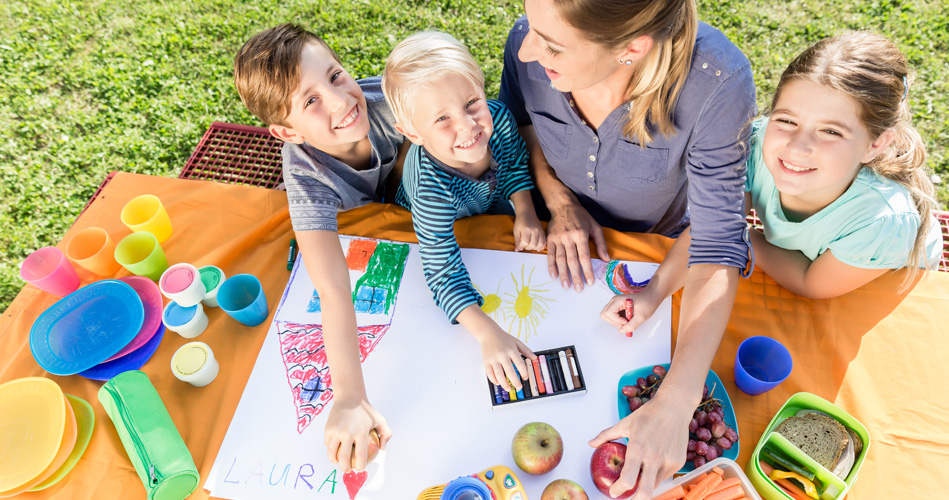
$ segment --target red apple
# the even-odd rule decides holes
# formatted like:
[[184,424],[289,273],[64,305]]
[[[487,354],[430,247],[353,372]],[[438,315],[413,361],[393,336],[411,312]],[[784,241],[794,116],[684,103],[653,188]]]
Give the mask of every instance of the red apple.
[[581,486],[575,482],[567,479],[558,479],[553,481],[544,489],[540,500],[589,500],[589,498]]
[[[609,492],[612,485],[620,476],[625,460],[625,456],[627,448],[624,444],[616,442],[607,442],[597,447],[592,455],[590,467],[592,477],[594,484],[601,493],[611,498]],[[636,490],[636,484],[631,489],[626,491],[616,498],[624,499],[632,496]]]
[[[378,433],[375,429],[372,429],[369,434],[368,453],[366,464],[367,467],[377,456],[381,447],[381,439]],[[356,469],[356,448],[354,443],[352,448],[351,457],[351,468]]]
[[536,475],[547,473],[556,467],[561,461],[563,454],[563,441],[559,433],[551,425],[541,422],[534,422],[523,425],[515,434],[512,444],[512,453],[515,463],[520,469],[529,474]]

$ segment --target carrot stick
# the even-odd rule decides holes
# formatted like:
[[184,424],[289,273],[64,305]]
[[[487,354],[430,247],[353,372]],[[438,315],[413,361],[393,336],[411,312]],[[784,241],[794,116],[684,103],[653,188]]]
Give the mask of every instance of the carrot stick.
[[720,483],[722,482],[722,477],[717,474],[710,473],[700,482],[691,489],[684,498],[686,500],[701,500],[714,488]]
[[675,487],[654,498],[653,500],[677,500],[682,498],[686,493],[685,489],[680,485]]
[[707,496],[706,496],[704,500],[735,500],[743,496],[744,496],[744,490],[740,484],[725,489]]
[[737,477],[733,477],[728,479],[724,479],[716,488],[712,490],[712,494],[730,487],[741,484],[741,479]]
[[716,473],[721,476],[723,476],[724,473],[723,470],[717,467],[713,467],[712,470],[712,472]]

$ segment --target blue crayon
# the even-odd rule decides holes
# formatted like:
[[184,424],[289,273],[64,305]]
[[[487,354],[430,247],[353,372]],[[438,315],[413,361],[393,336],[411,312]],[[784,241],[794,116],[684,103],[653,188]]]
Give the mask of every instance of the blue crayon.
[[504,390],[499,384],[497,387],[500,391],[502,395],[502,398],[504,402],[510,401],[510,395],[509,391]]
[[[523,390],[523,383],[522,385],[522,389],[516,391],[517,396],[518,400],[521,400],[526,399],[525,398]],[[515,365],[514,369],[517,375],[520,380],[520,375]],[[513,383],[512,386],[513,388]]]
[[502,393],[501,389],[499,385],[495,385],[494,388],[495,403],[498,404],[502,404],[504,400],[503,401]]

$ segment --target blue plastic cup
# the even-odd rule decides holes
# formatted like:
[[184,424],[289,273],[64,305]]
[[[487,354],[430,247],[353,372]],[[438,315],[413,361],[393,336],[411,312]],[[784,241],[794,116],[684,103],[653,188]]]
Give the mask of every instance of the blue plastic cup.
[[248,326],[257,326],[267,319],[269,312],[267,301],[260,282],[255,276],[248,274],[238,274],[225,280],[218,290],[217,297],[218,305],[229,315],[238,321]]
[[755,336],[745,340],[740,344],[736,356],[734,368],[735,382],[739,389],[749,395],[756,395],[764,393],[774,388],[786,379],[790,375],[793,365],[793,360],[787,348],[777,341],[769,337],[763,336]]

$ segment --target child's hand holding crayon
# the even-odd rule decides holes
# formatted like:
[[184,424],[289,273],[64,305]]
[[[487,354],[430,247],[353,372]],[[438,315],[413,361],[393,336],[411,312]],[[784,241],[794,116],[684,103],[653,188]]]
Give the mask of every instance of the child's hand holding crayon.
[[600,318],[617,327],[621,333],[631,338],[633,331],[653,315],[665,297],[658,294],[648,286],[639,293],[618,295],[611,298],[601,312]]
[[508,380],[514,385],[513,390],[521,390],[523,386],[523,381],[528,379],[527,366],[523,357],[536,361],[537,357],[523,342],[503,330],[476,305],[464,309],[457,319],[478,341],[481,346],[485,372],[492,384],[500,385],[502,389],[507,390],[511,388]]

